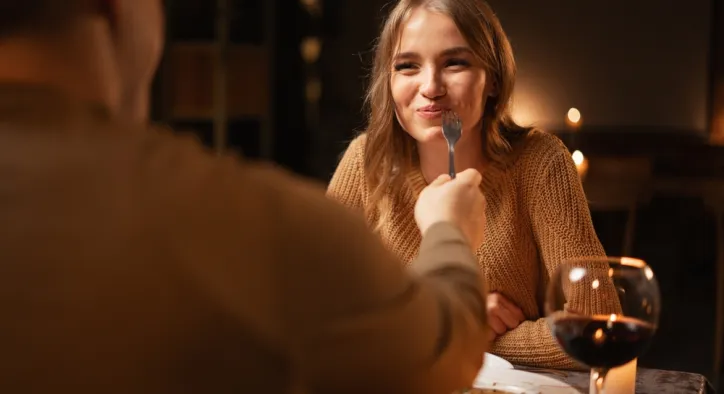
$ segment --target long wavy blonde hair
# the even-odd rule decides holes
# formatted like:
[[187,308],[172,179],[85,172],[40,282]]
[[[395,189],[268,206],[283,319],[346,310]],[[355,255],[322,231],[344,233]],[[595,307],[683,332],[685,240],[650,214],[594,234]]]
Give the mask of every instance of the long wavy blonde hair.
[[371,194],[366,214],[371,220],[376,221],[378,231],[389,217],[392,196],[399,196],[405,182],[405,175],[411,170],[418,160],[415,141],[402,128],[395,115],[395,106],[391,92],[391,76],[394,57],[398,48],[403,25],[415,8],[422,7],[447,15],[453,20],[475,55],[484,66],[487,80],[496,85],[496,96],[487,98],[483,113],[482,130],[484,155],[492,162],[503,163],[514,143],[528,133],[530,129],[516,125],[510,114],[510,103],[514,85],[516,67],[510,43],[498,19],[488,4],[483,0],[400,0],[390,12],[384,24],[376,45],[373,68],[365,102],[368,115],[364,164],[366,179]]

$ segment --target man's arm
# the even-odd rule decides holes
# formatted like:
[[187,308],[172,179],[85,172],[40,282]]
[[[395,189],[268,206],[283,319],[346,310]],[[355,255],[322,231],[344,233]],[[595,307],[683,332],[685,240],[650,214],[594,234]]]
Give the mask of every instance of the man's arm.
[[462,233],[452,224],[438,223],[430,227],[423,238],[419,256],[412,266],[412,272],[404,270],[402,265],[367,228],[365,224],[341,206],[325,201],[314,191],[296,190],[285,205],[286,236],[306,252],[302,255],[296,247],[288,249],[282,289],[288,309],[300,312],[285,314],[296,366],[317,392],[328,393],[352,392],[369,393],[447,393],[470,386],[481,366],[486,345],[485,332],[484,285],[474,256]]
[[160,173],[162,180],[149,175],[149,184],[158,185],[154,214],[169,245],[163,245],[185,262],[186,277],[254,335],[272,351],[289,356],[294,373],[316,393],[447,393],[470,385],[482,363],[485,346],[484,286],[473,254],[462,233],[451,224],[437,223],[426,230],[419,257],[410,272],[388,251],[357,214],[324,196],[324,189],[269,168],[242,166],[232,159],[200,155],[194,144],[183,148],[155,151],[151,173]]

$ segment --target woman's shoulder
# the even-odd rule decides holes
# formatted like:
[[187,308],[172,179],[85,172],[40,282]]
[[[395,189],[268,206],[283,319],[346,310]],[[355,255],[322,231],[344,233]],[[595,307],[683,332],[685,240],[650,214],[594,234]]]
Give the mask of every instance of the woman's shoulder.
[[560,138],[553,134],[540,129],[532,129],[527,135],[523,141],[524,151],[529,152],[547,152],[556,151],[560,152],[568,149],[567,148]]
[[345,155],[349,155],[357,161],[363,160],[365,152],[367,140],[367,136],[366,133],[360,133],[353,138],[349,143],[345,151]]
[[365,133],[360,133],[350,140],[341,141],[339,147],[341,152],[338,157],[337,167],[337,171],[355,168],[356,169],[360,169],[364,161],[366,142],[367,138]]
[[331,182],[334,183],[342,178],[349,180],[352,179],[359,179],[364,177],[365,148],[367,139],[366,134],[363,133],[356,136],[348,142],[346,148],[343,149],[338,162]]
[[520,143],[517,164],[524,168],[532,166],[538,167],[545,167],[545,164],[559,157],[563,154],[567,154],[568,149],[559,137],[540,129],[530,130]]
[[364,167],[364,154],[366,142],[366,135],[360,134],[352,139],[344,150],[327,188],[327,195],[343,203],[343,204],[357,208],[361,207],[363,201],[360,193],[364,193],[365,184]]
[[367,140],[367,132],[363,132],[358,134],[351,140],[349,144],[350,148],[353,148],[359,151],[364,152]]

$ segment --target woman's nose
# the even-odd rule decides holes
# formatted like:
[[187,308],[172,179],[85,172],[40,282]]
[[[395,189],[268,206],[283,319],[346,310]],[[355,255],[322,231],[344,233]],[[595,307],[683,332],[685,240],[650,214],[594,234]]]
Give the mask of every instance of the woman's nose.
[[445,84],[440,74],[434,70],[429,70],[423,75],[424,80],[420,88],[420,93],[425,97],[429,99],[435,99],[445,95],[446,91]]

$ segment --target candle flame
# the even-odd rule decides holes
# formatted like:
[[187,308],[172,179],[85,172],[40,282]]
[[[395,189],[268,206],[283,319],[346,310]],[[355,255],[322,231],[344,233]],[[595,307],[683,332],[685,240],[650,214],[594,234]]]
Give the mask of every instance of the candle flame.
[[580,122],[581,118],[581,112],[576,108],[570,108],[567,113],[567,119],[573,124],[577,124]]

